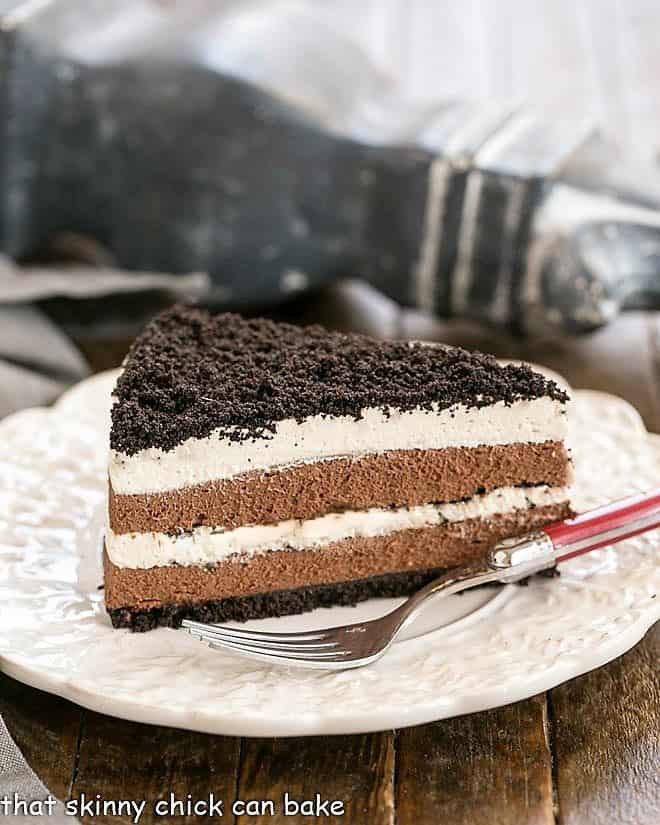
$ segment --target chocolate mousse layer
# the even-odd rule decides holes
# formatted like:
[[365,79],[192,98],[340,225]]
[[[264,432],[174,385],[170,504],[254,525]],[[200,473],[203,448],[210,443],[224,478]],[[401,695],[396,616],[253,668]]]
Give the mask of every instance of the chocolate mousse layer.
[[231,529],[250,524],[269,524],[291,519],[311,519],[333,512],[380,507],[418,506],[430,502],[458,501],[502,487],[545,484],[562,488],[570,483],[571,465],[563,442],[543,442],[435,450],[390,451],[386,453],[298,465],[265,473],[254,473],[156,494],[117,494],[110,487],[109,500],[110,527],[115,533],[142,532],[180,532],[202,526],[220,526]]
[[280,551],[227,561],[211,566],[166,566],[143,569],[116,567],[104,553],[106,606],[115,626],[144,630],[160,625],[178,626],[183,618],[189,617],[207,621],[241,620],[299,612],[323,605],[351,603],[377,595],[395,595],[416,589],[433,574],[483,556],[494,543],[503,537],[522,534],[550,522],[570,516],[570,505],[566,503],[515,511],[490,517],[447,523],[431,528],[401,531],[383,536],[348,539],[317,550],[301,551]]

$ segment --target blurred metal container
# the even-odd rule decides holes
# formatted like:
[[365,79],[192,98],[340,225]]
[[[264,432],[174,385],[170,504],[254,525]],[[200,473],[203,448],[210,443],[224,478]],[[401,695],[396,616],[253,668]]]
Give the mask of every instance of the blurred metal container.
[[615,155],[589,124],[555,118],[547,122],[527,110],[496,104],[445,103],[414,105],[393,92],[377,69],[344,38],[311,14],[301,28],[278,25],[277,4],[191,2],[184,5],[133,0],[27,0],[4,12],[0,32],[0,249],[17,260],[30,256],[66,231],[92,236],[123,269],[211,274],[208,302],[225,307],[259,307],[346,274],[361,276],[397,301],[448,317],[468,317],[525,334],[583,332],[605,323],[623,307],[658,306],[660,287],[660,182],[656,169],[641,169]]

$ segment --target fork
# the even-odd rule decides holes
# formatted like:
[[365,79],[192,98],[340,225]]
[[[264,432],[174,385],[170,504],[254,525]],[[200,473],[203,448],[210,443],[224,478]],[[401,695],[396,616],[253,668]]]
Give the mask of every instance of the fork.
[[399,634],[430,601],[488,583],[514,583],[574,557],[653,529],[660,526],[660,488],[648,493],[623,499],[572,518],[555,523],[521,537],[505,539],[494,546],[486,559],[451,570],[428,584],[391,612],[379,618],[347,625],[294,633],[275,633],[183,620],[182,628],[214,649],[225,650],[261,661],[299,667],[332,670],[341,670],[368,665],[383,656]]

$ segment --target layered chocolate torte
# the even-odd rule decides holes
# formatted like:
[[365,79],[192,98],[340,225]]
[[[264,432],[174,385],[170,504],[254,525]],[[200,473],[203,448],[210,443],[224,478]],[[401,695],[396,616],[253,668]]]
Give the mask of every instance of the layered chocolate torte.
[[492,357],[459,349],[372,339],[207,311],[180,305],[156,318],[133,345],[117,383],[112,413],[109,508],[105,556],[105,598],[114,626],[144,630],[160,625],[177,626],[185,616],[212,622],[284,615],[324,605],[349,604],[368,597],[408,594],[448,568],[483,555],[499,538],[520,534],[569,514],[568,496],[571,468],[565,444],[567,393],[527,366],[499,365]]

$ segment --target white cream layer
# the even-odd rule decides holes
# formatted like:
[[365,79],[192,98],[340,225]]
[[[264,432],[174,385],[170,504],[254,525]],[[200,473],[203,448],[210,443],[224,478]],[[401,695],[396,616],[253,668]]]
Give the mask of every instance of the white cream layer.
[[117,567],[146,568],[173,564],[188,565],[215,563],[234,557],[239,561],[268,551],[321,549],[326,545],[350,538],[379,536],[397,531],[430,527],[444,523],[476,518],[485,518],[501,513],[564,502],[569,498],[568,488],[541,486],[532,488],[504,487],[487,494],[473,497],[465,502],[424,505],[410,508],[388,509],[376,508],[332,514],[309,520],[287,520],[276,524],[247,526],[225,531],[218,528],[201,527],[175,537],[162,533],[139,533],[115,534],[108,528],[106,532],[106,547],[109,558]]
[[342,457],[352,457],[391,450],[434,449],[527,442],[562,441],[566,437],[567,425],[564,405],[547,397],[521,401],[508,406],[503,402],[477,409],[461,405],[441,411],[431,410],[393,411],[388,415],[375,408],[364,409],[363,418],[313,416],[298,423],[292,419],[280,421],[271,437],[234,442],[215,433],[203,439],[190,438],[169,452],[151,447],[131,456],[111,451],[109,472],[113,490],[119,494],[155,493],[220,479],[226,479],[253,471]]

